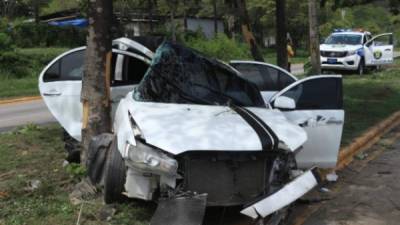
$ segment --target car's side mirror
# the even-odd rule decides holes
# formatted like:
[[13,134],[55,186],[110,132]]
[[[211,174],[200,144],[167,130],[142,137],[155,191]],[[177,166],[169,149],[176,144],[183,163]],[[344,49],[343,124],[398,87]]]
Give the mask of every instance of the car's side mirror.
[[294,100],[291,98],[284,96],[280,96],[276,98],[274,102],[274,106],[275,108],[284,109],[294,109],[296,108],[296,104]]

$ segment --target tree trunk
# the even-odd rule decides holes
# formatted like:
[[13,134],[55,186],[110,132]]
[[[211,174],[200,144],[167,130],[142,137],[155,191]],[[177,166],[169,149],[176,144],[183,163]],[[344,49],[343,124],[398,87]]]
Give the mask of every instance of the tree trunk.
[[287,36],[286,23],[286,7],[285,0],[276,0],[276,40],[277,60],[277,65],[283,68],[288,69],[288,63],[287,44],[287,39],[286,34]]
[[153,0],[148,0],[148,4],[149,16],[149,22],[150,32],[152,35],[154,31],[153,24]]
[[218,24],[217,9],[217,0],[213,0],[213,11],[214,27],[214,36],[216,37],[218,33]]
[[183,12],[184,26],[184,30],[186,33],[188,29],[187,14],[187,9],[186,0],[183,0]]
[[172,42],[176,42],[176,34],[175,17],[175,10],[174,5],[170,5],[170,18],[171,38]]
[[254,60],[264,62],[263,56],[260,52],[253,34],[250,27],[250,20],[248,16],[245,0],[236,0],[237,15],[238,15],[240,20],[242,32],[245,40],[249,44],[252,56],[253,56]]
[[40,4],[37,0],[34,4],[34,13],[35,23],[38,24],[40,19],[39,16],[39,12]]
[[85,58],[85,69],[82,84],[81,101],[83,105],[82,142],[82,146],[81,163],[86,164],[88,146],[90,142],[91,138],[102,133],[111,131],[111,119],[110,110],[111,106],[110,99],[110,77],[112,49],[111,42],[112,40],[110,31],[112,18],[112,1],[106,0],[92,0],[88,2],[88,12],[89,22],[86,53]]
[[317,0],[309,0],[309,34],[310,50],[311,66],[312,66],[311,70],[312,74],[320,74],[321,72],[320,58],[319,37],[318,15],[318,5],[316,1]]

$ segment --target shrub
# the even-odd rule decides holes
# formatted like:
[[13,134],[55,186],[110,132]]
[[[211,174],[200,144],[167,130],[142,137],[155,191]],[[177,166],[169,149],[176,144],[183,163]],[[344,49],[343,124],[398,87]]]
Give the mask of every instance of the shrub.
[[12,42],[10,37],[5,33],[0,32],[0,52],[7,50],[10,50],[12,47]]
[[4,51],[9,50],[13,48],[12,41],[12,40],[8,33],[8,25],[6,20],[0,19],[0,53]]
[[86,36],[86,30],[73,27],[58,27],[40,23],[41,24],[31,23],[21,23],[14,26],[11,33],[13,39],[16,45],[17,46],[22,48],[41,47],[57,46],[62,47],[74,47],[84,45]]
[[219,33],[216,37],[209,40],[203,37],[190,37],[185,43],[187,46],[197,50],[208,56],[227,61],[235,59],[247,59],[251,58],[250,51],[247,45],[236,41],[229,38],[224,34]]
[[17,49],[9,51],[4,52],[0,52],[0,72],[1,78],[15,78],[32,77],[36,77],[46,64],[47,64],[58,55],[66,50],[62,48],[38,48],[36,49]]

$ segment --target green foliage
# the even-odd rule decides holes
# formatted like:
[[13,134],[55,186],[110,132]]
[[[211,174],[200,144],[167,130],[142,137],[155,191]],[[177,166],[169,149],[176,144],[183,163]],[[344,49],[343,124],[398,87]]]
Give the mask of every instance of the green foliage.
[[59,0],[51,0],[50,2],[43,7],[42,6],[41,14],[45,15],[48,14],[55,13],[57,12],[75,8],[79,8],[82,1],[78,0],[71,1]]
[[187,46],[197,50],[208,56],[216,58],[227,61],[234,59],[251,59],[250,51],[247,45],[238,42],[229,38],[223,34],[218,34],[215,38],[208,40],[204,38],[200,37],[194,38],[189,38],[186,42]]
[[73,27],[58,27],[40,23],[41,24],[31,23],[21,23],[15,25],[11,33],[11,35],[14,41],[16,46],[23,48],[38,47],[47,47],[51,46],[64,47],[72,47],[81,46],[85,44],[86,39],[86,30],[80,29]]
[[0,19],[0,53],[7,50],[11,50],[13,47],[13,45],[11,37],[9,35],[8,31],[8,27],[7,20],[4,20]]
[[8,34],[0,32],[0,51],[10,50],[12,47],[12,43],[11,39]]
[[63,48],[44,48],[42,49],[17,49],[10,51],[0,52],[0,79],[18,78],[29,77],[37,77],[42,69],[47,64],[59,54],[66,50]]
[[321,24],[320,26],[321,38],[325,38],[336,28],[361,28],[365,30],[369,31],[374,35],[381,33],[388,32],[394,32],[396,39],[400,39],[400,34],[399,30],[400,26],[400,20],[398,16],[391,15],[387,8],[381,5],[377,4],[371,4],[355,5],[351,7],[347,7],[339,8],[334,11],[330,10],[333,6],[332,3],[327,3],[326,7],[321,9]]
[[71,163],[66,166],[66,170],[69,175],[73,178],[77,180],[78,180],[86,176],[86,168],[80,164],[75,163]]

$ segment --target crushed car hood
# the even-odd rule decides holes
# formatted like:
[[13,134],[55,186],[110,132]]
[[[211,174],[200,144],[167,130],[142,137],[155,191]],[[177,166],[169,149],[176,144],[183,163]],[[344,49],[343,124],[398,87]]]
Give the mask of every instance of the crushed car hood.
[[[262,151],[261,142],[255,131],[245,120],[229,107],[223,106],[194,105],[184,104],[175,104],[140,102],[130,99],[127,103],[128,110],[141,131],[146,142],[163,150],[176,155],[188,151]],[[271,110],[264,108],[248,108],[269,126],[279,139],[279,148],[293,151],[300,147],[307,139],[306,132],[300,127],[287,120],[279,110]]]

